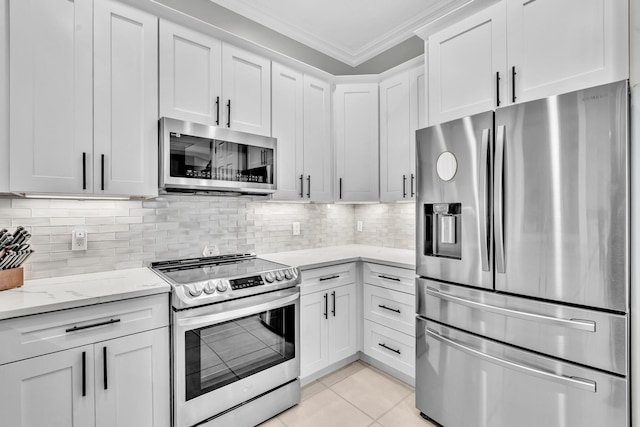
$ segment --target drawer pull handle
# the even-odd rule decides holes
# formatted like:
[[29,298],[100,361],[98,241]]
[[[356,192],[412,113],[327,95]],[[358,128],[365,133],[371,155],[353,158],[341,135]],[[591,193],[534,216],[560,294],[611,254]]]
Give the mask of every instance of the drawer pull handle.
[[118,319],[110,319],[110,320],[93,324],[81,326],[75,326],[66,330],[65,332],[69,333],[96,327],[107,325],[120,322],[122,320]]
[[394,277],[383,275],[378,275],[378,277],[383,279],[395,281],[399,282],[401,281],[400,278]]
[[379,303],[378,307],[394,312],[398,313],[402,313],[401,312],[399,309],[395,309],[388,307],[384,305],[380,305]]
[[398,354],[401,354],[401,351],[398,349],[394,349],[388,346],[383,343],[379,343],[378,345],[388,350]]
[[341,277],[338,275],[334,275],[330,276],[324,277],[319,278],[319,281],[323,281],[335,279]]

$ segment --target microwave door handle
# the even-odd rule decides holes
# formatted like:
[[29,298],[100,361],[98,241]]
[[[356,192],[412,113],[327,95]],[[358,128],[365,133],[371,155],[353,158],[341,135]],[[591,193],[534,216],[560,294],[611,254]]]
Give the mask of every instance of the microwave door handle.
[[489,226],[489,216],[487,212],[488,208],[488,175],[487,171],[488,167],[488,157],[490,133],[490,129],[482,129],[479,175],[480,174],[479,180],[481,193],[479,198],[480,206],[480,217],[478,218],[479,228],[481,235],[481,242],[480,246],[482,271],[490,271],[489,266],[488,228]]
[[263,303],[241,308],[236,310],[226,311],[225,312],[187,318],[177,320],[177,324],[181,328],[189,330],[198,328],[248,316],[275,309],[280,308],[295,302],[299,299],[299,292],[296,288],[293,294],[285,297],[277,297]]
[[497,126],[495,163],[494,176],[494,207],[493,211],[494,215],[495,251],[496,273],[505,273],[504,223],[504,198],[503,189],[505,130],[505,125]]

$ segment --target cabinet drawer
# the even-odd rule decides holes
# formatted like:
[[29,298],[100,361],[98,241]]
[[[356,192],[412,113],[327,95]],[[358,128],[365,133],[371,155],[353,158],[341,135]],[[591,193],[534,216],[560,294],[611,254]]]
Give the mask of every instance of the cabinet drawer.
[[161,327],[168,326],[169,312],[168,293],[153,296],[129,299],[121,301],[11,319],[0,322],[0,365],[14,361],[45,354]]
[[415,336],[415,296],[367,284],[364,287],[364,317],[367,319],[397,330],[409,335]]
[[333,287],[357,282],[356,281],[356,263],[345,263],[342,264],[302,271],[300,276],[302,281],[300,287],[302,295],[320,291]]
[[415,338],[413,337],[370,321],[364,321],[364,353],[384,363],[413,378],[415,377]]
[[367,283],[411,294],[415,294],[415,270],[406,269],[370,263],[364,263],[363,270],[364,283]]

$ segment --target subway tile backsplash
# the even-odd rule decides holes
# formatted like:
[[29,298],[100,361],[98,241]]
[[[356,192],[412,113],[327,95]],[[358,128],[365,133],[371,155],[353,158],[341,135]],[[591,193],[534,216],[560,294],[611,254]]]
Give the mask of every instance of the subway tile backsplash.
[[[5,198],[0,200],[0,226],[12,230],[19,225],[25,226],[32,234],[30,242],[35,252],[25,267],[25,278],[39,278],[145,266],[152,261],[177,258],[201,256],[205,245],[216,245],[220,253],[244,252],[267,253],[357,243],[409,249],[415,248],[414,204],[385,204],[363,205],[278,203],[249,198],[206,196],[171,195],[143,201],[73,200]],[[88,247],[86,251],[71,251],[71,230],[82,228],[88,231]],[[292,236],[292,222],[301,222],[300,236]],[[356,232],[356,220],[363,220],[363,232]]]

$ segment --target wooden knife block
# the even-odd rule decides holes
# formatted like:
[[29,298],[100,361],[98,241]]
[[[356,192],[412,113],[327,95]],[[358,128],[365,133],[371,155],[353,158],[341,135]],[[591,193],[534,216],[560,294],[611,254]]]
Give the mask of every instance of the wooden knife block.
[[5,270],[0,270],[0,291],[19,287],[24,284],[24,276],[23,267],[16,268]]

